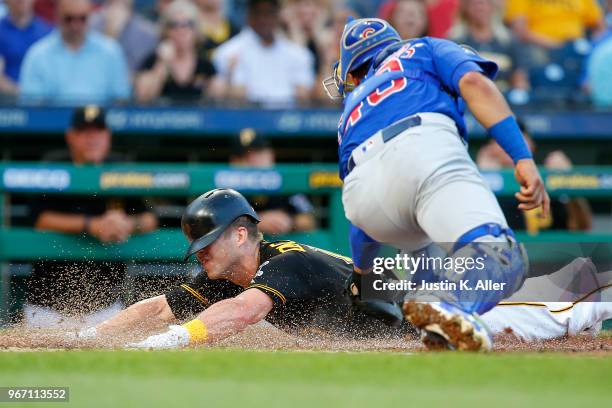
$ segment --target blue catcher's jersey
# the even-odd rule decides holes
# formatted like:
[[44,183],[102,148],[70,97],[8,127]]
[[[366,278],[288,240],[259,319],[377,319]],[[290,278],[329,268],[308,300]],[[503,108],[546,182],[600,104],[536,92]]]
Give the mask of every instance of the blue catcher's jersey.
[[431,112],[445,114],[454,120],[462,138],[466,137],[465,123],[463,119],[464,103],[460,96],[459,81],[466,72],[478,71],[493,79],[497,71],[497,64],[484,59],[475,53],[447,40],[425,37],[404,42],[378,66],[372,67],[361,84],[348,95],[344,102],[344,110],[338,130],[340,178],[344,179],[346,172],[346,166],[352,152],[357,146],[378,131],[405,117],[422,112]]

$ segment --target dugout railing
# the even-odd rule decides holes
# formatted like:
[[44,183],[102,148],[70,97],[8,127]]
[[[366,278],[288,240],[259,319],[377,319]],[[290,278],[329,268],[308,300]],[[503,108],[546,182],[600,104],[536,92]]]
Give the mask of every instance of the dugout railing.
[[[60,233],[42,232],[29,228],[11,226],[11,197],[16,194],[42,194],[55,194],[169,196],[194,197],[212,188],[221,187],[234,188],[246,194],[286,194],[301,193],[329,196],[326,228],[312,232],[293,234],[289,238],[345,254],[349,252],[347,237],[347,222],[344,216],[341,199],[341,185],[335,165],[323,164],[293,165],[279,165],[272,169],[233,168],[219,165],[133,164],[76,167],[69,164],[50,164],[15,162],[5,162],[0,165],[0,324],[6,321],[9,300],[9,290],[12,271],[9,265],[16,262],[30,262],[42,259],[73,260],[122,260],[132,262],[180,262],[187,244],[179,229],[162,229],[150,234],[135,236],[125,243],[104,245],[91,238]],[[563,195],[605,199],[612,196],[612,167],[576,167],[570,171],[542,173],[550,195],[554,197]],[[560,242],[612,242],[612,232],[605,231],[597,233],[552,232],[535,235],[519,234],[521,241]],[[482,173],[495,193],[501,196],[513,195],[517,189],[512,170]]]

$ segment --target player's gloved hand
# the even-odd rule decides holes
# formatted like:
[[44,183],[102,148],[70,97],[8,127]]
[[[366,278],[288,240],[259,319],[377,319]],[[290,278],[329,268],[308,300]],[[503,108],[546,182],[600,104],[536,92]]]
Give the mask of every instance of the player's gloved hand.
[[354,310],[362,312],[379,320],[390,326],[399,326],[403,320],[403,314],[399,305],[395,302],[378,299],[362,299],[361,290],[362,277],[359,273],[353,272],[346,281],[345,292],[349,299]]
[[520,203],[519,209],[524,210],[528,210],[542,206],[544,216],[548,215],[550,208],[550,199],[544,185],[533,159],[522,159],[517,162],[515,168],[515,177],[520,186],[520,191],[514,195]]
[[178,325],[171,325],[167,332],[151,336],[140,342],[126,344],[125,348],[148,349],[170,349],[188,346],[190,339],[189,331],[185,327]]

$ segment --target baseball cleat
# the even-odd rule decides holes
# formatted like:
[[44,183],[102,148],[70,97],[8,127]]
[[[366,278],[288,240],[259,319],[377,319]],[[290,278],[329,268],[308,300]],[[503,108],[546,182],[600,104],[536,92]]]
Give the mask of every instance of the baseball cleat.
[[457,307],[444,302],[437,302],[427,303],[411,301],[406,301],[403,306],[404,316],[412,325],[421,331],[422,341],[429,350],[439,350],[446,349],[466,351],[491,351],[493,341],[488,329],[476,314],[467,313]]

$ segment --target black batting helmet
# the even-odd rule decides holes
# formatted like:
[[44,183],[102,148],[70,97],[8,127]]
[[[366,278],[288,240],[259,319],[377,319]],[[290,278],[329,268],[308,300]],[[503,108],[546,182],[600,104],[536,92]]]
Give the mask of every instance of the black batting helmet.
[[187,207],[182,217],[181,223],[183,232],[190,242],[190,244],[184,259],[187,260],[190,256],[211,244],[218,238],[233,221],[242,216],[248,216],[257,224],[260,220],[255,211],[245,198],[238,192],[232,189],[214,189],[203,194],[190,203]]

